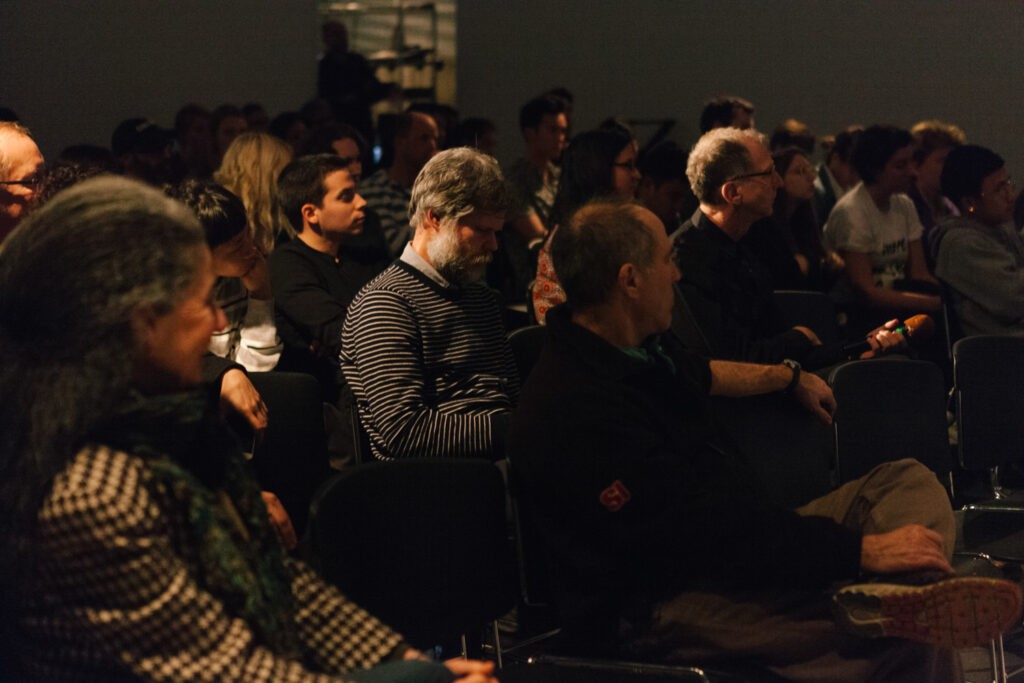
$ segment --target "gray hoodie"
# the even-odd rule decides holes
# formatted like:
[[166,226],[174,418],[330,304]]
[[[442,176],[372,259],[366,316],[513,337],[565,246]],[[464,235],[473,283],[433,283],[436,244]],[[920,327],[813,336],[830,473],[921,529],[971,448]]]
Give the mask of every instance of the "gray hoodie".
[[946,218],[940,225],[939,243],[934,274],[949,287],[952,305],[965,335],[992,334],[1009,334],[1024,335],[1024,241],[1011,225],[987,226],[967,216]]

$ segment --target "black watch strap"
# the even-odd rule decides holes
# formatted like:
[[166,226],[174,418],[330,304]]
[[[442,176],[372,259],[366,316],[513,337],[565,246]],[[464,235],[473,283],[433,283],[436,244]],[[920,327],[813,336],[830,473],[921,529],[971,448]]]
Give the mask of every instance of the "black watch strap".
[[788,367],[794,372],[790,382],[784,390],[785,393],[791,393],[798,384],[801,372],[801,366],[799,362],[791,359],[783,359],[782,364]]

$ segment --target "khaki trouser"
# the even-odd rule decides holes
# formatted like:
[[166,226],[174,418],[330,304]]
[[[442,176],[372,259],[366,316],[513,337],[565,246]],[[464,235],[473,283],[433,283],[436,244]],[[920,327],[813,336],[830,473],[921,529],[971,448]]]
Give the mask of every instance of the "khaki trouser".
[[[741,592],[687,591],[655,606],[651,628],[627,635],[627,649],[648,660],[686,662],[743,659],[766,666],[785,677],[797,681],[885,681],[889,682],[962,681],[957,653],[898,639],[861,639],[840,631],[832,617],[829,592],[780,589],[776,592],[754,591]],[[882,464],[861,478],[799,508],[798,514],[826,516],[861,534],[884,533],[908,524],[920,524],[942,535],[947,556],[952,556],[955,538],[955,523],[946,493],[933,473],[912,459]]]

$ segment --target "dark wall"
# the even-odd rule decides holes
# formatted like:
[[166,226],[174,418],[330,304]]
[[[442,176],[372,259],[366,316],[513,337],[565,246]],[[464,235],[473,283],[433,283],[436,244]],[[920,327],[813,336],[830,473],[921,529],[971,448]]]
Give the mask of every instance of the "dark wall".
[[[852,123],[888,122],[908,127],[923,118],[937,118],[961,125],[970,140],[1000,151],[1012,169],[1024,163],[1024,138],[1018,126],[1024,106],[1021,72],[1024,63],[1024,4],[1018,0],[867,0],[781,0],[769,3],[750,0],[635,0],[629,3],[585,0],[466,0],[458,5],[458,99],[462,115],[487,115],[499,122],[502,160],[514,158],[522,149],[516,118],[519,106],[531,96],[554,85],[568,86],[576,95],[576,130],[584,130],[612,113],[634,118],[671,117],[679,121],[673,138],[689,146],[698,136],[697,122],[703,102],[716,94],[733,93],[751,100],[757,106],[756,126],[767,133],[780,121],[792,116],[807,122],[819,135],[836,131]],[[640,128],[641,140],[653,130]]]
[[184,103],[194,101],[211,108],[228,101],[239,105],[251,100],[261,101],[272,115],[285,108],[297,108],[315,93],[316,59],[321,48],[315,0],[89,0],[85,2],[59,2],[52,0],[0,0],[0,104],[13,108],[31,129],[45,155],[54,155],[65,145],[82,142],[109,145],[114,126],[126,117],[143,116],[170,128],[175,111]]

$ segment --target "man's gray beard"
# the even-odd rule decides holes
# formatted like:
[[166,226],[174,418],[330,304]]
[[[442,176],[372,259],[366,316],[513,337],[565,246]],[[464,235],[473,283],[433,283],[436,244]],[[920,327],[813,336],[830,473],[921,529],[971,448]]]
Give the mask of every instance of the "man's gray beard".
[[463,287],[478,280],[483,276],[487,264],[492,258],[491,253],[477,256],[469,256],[463,253],[463,245],[459,242],[456,230],[452,227],[443,227],[438,236],[427,245],[427,254],[435,269],[446,281],[457,287]]

